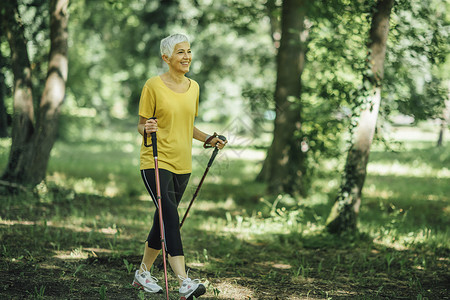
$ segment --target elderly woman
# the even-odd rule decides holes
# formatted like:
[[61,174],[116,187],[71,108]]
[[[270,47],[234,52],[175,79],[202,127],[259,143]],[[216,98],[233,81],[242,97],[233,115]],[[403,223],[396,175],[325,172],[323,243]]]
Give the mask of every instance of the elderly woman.
[[[143,136],[145,132],[150,138],[150,133],[157,132],[158,140],[158,162],[162,203],[163,227],[169,264],[180,282],[180,298],[191,299],[205,293],[205,287],[198,279],[192,280],[187,276],[185,268],[185,261],[179,225],[179,217],[177,209],[187,185],[192,169],[192,138],[220,149],[227,144],[216,136],[209,135],[201,131],[194,126],[194,120],[198,113],[199,87],[197,82],[184,76],[189,70],[192,58],[189,40],[184,34],[174,34],[162,40],[160,46],[162,58],[169,68],[166,73],[148,79],[142,90],[139,107],[139,116],[138,131]],[[140,269],[136,271],[133,285],[151,293],[157,293],[163,291],[149,271],[161,249],[160,229],[159,224],[158,211],[156,209],[152,227],[145,243],[144,252]],[[155,169],[152,149],[141,145],[140,162],[141,175],[144,183],[156,206],[157,205],[155,179]],[[158,119],[149,119],[153,117]]]

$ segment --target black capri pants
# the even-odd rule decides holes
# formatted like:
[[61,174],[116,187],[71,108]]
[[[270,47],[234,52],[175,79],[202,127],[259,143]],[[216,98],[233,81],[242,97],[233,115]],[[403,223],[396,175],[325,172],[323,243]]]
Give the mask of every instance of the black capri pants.
[[[180,233],[178,207],[188,183],[191,174],[176,174],[164,169],[159,169],[163,223],[163,228],[166,245],[166,250],[169,255],[174,256],[180,256],[184,255]],[[145,185],[155,205],[156,209],[153,220],[153,224],[147,239],[148,247],[153,249],[160,250],[161,246],[159,219],[158,203],[156,196],[155,169],[145,169],[140,172]]]

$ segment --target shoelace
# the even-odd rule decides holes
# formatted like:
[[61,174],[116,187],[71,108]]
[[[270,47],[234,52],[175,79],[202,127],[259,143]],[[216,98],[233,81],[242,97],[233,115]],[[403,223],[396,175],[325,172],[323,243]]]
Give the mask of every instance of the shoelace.
[[157,281],[159,280],[155,277],[151,276],[151,274],[148,270],[145,264],[143,263],[141,263],[141,269],[144,271],[140,274],[143,275],[148,279],[154,282],[155,283],[159,282]]
[[187,273],[187,277],[184,277],[180,275],[177,276],[183,281],[183,285],[185,281],[193,282],[194,283],[199,284],[200,282],[200,280],[199,279],[195,279],[193,280],[190,278],[188,276],[190,270],[188,270]]

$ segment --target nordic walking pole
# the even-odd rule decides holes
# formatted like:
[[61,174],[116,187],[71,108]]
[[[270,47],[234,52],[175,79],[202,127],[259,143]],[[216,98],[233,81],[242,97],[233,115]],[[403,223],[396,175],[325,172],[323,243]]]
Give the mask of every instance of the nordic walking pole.
[[[207,165],[207,167],[196,190],[190,202],[188,207],[180,224],[180,230],[184,222],[188,215],[188,213],[193,203],[197,196],[205,178],[214,160],[218,153],[219,150],[216,146]],[[222,141],[226,141],[226,137],[220,135],[216,137],[220,138]]]
[[[158,162],[157,141],[156,132],[151,133],[152,144],[147,146],[147,136],[144,128],[144,145],[147,147],[153,146],[153,153],[155,168],[155,175],[156,187],[157,197],[158,209],[160,229],[161,242],[162,246],[162,251],[164,270],[166,293],[167,300],[169,300],[168,280],[167,271],[166,253],[165,244],[164,226],[163,224],[161,196],[160,183],[159,175]],[[153,117],[149,119],[157,119]]]

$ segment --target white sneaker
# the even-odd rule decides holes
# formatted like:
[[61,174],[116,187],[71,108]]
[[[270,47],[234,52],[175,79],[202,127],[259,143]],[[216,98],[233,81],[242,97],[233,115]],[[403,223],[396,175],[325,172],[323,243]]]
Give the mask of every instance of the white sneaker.
[[140,274],[139,275],[139,270],[136,270],[134,279],[132,285],[147,292],[152,293],[159,293],[163,291],[161,287],[157,284],[157,278],[153,277],[147,269],[145,265],[146,264],[141,264],[141,268],[145,271]]
[[199,279],[195,279],[193,280],[189,278],[185,278],[181,276],[178,277],[183,280],[181,287],[179,289],[180,299],[183,300],[192,300],[194,296],[198,297],[202,295],[206,292],[206,290],[205,286],[201,283]]

